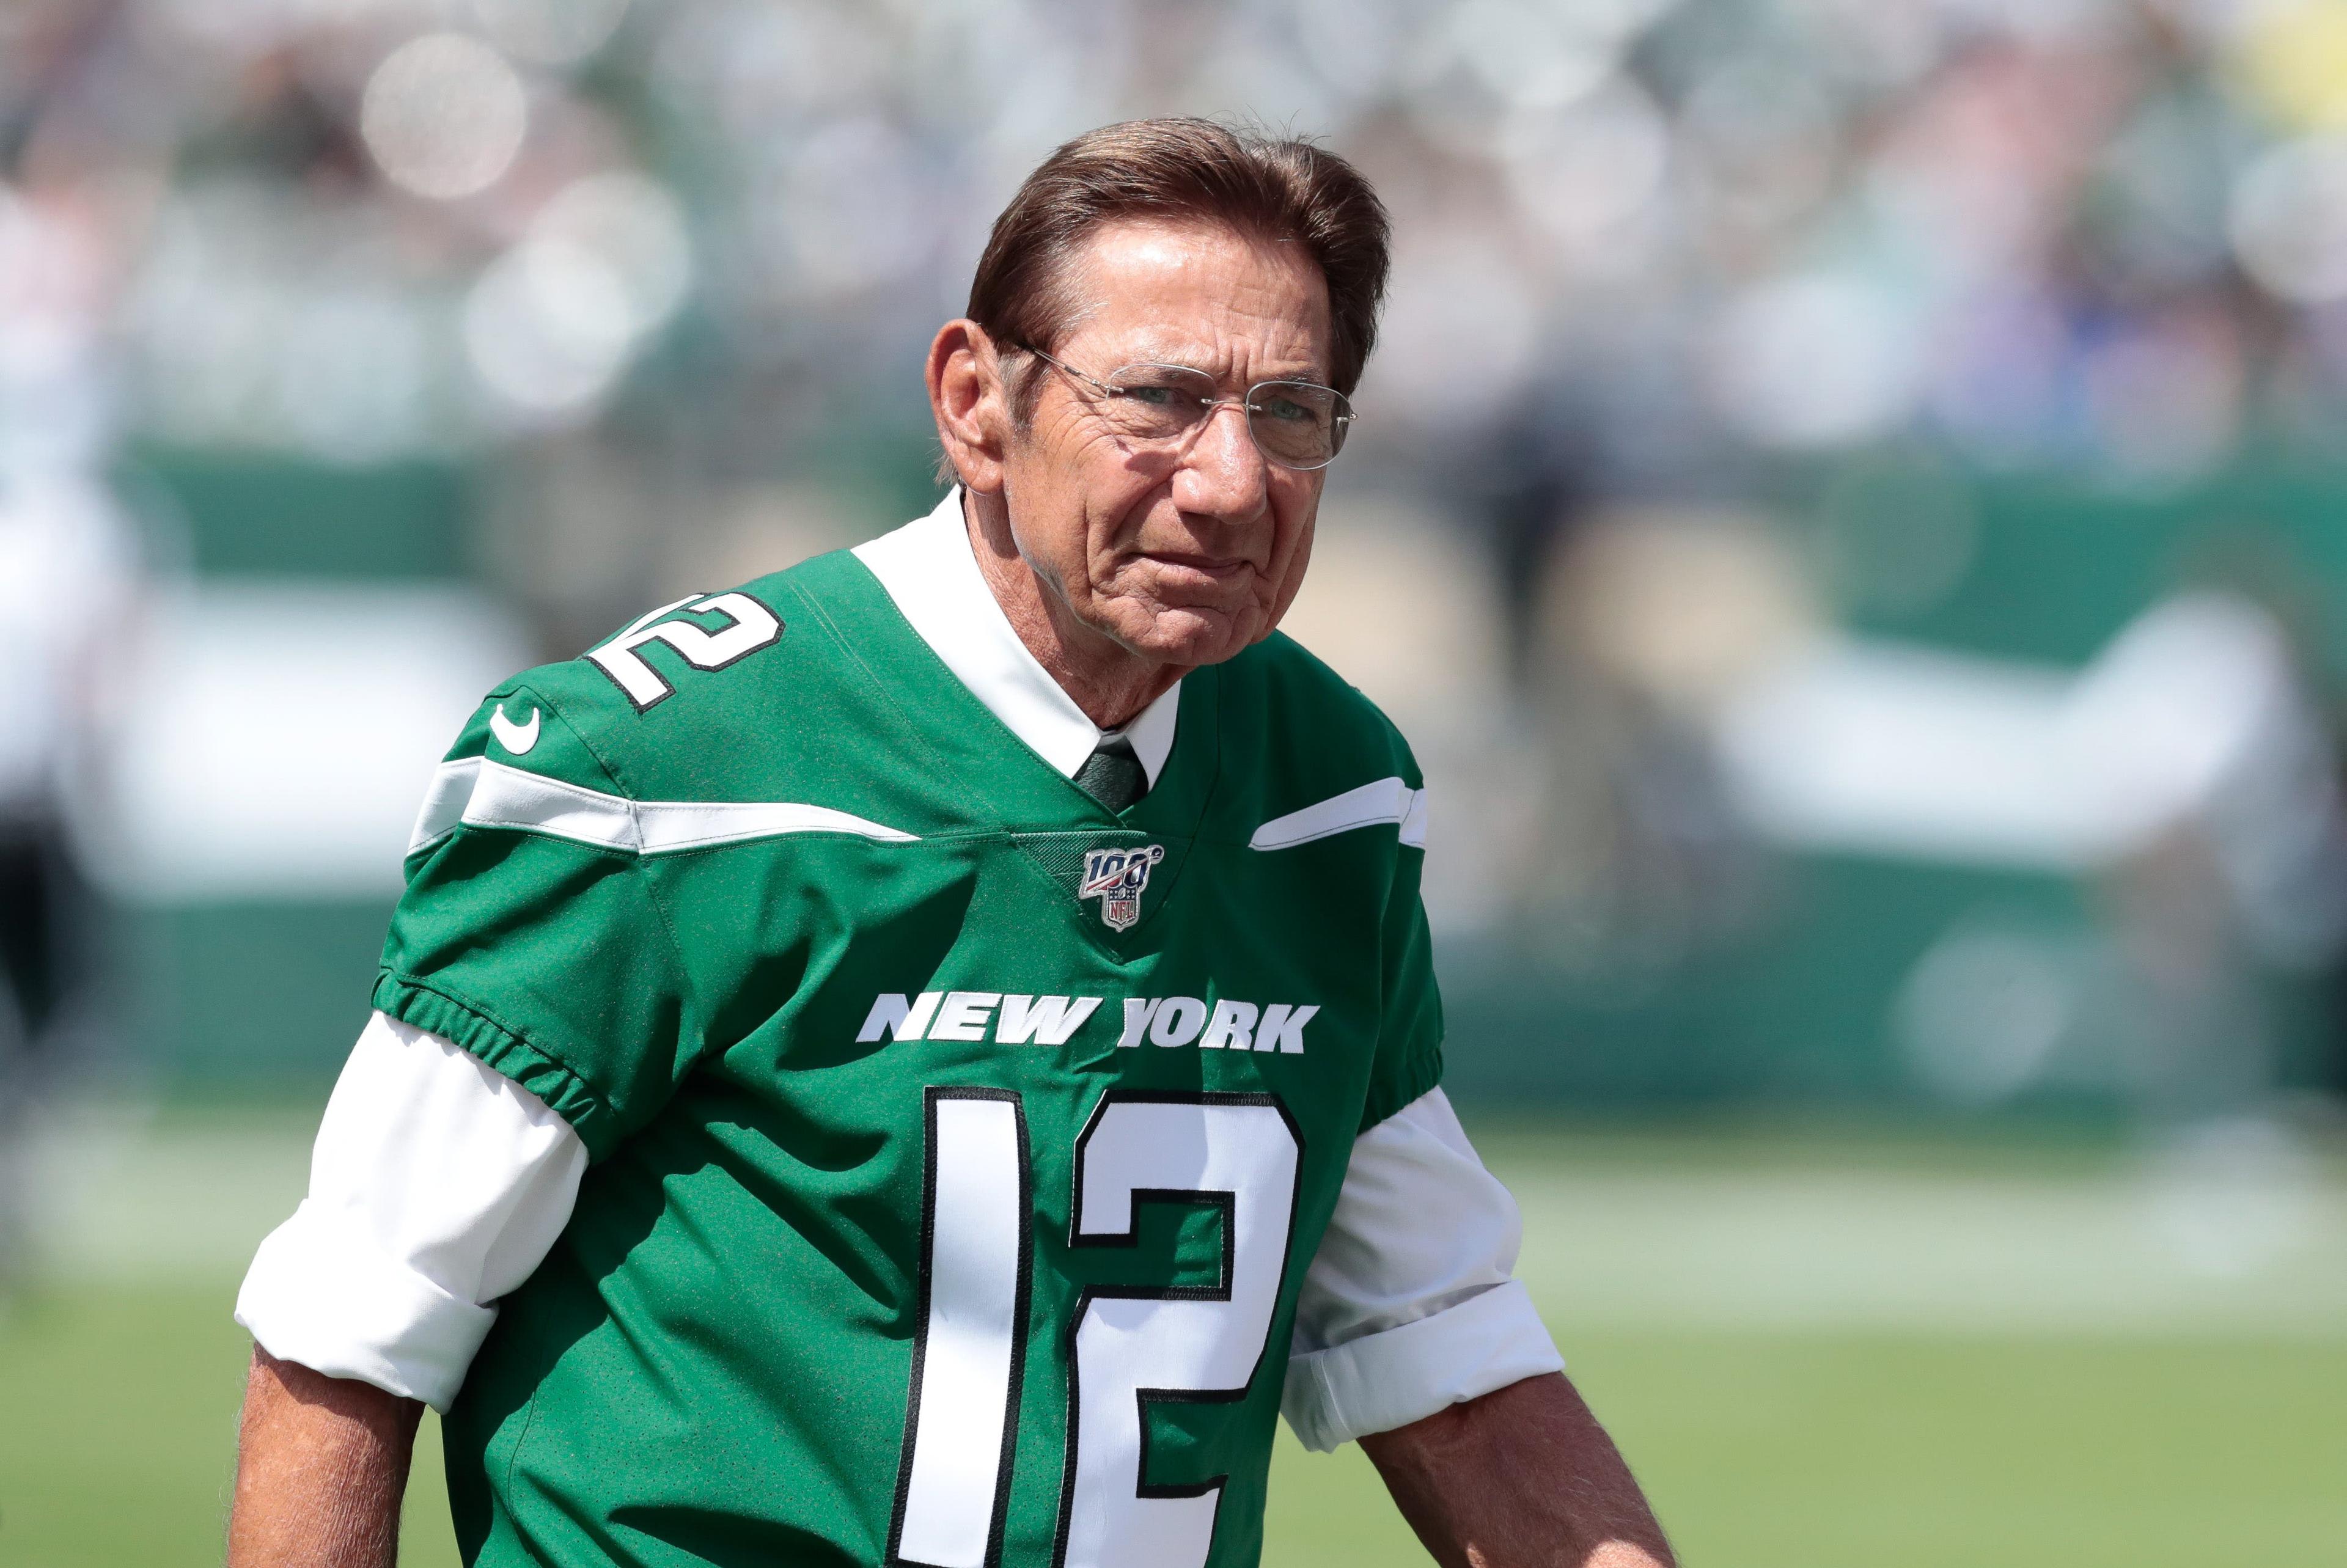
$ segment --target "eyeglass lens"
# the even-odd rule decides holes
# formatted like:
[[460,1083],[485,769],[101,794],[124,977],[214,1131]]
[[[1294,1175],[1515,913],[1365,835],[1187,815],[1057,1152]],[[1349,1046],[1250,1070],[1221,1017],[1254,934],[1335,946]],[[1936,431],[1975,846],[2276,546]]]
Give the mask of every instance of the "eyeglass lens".
[[[1251,387],[1245,410],[1250,431],[1264,456],[1283,466],[1308,469],[1326,466],[1341,448],[1351,414],[1347,399],[1332,389],[1304,381],[1271,381]],[[1204,372],[1179,366],[1143,364],[1123,367],[1104,379],[1112,395],[1103,400],[1105,415],[1125,439],[1157,443],[1184,436],[1207,416],[1219,394],[1214,378]]]

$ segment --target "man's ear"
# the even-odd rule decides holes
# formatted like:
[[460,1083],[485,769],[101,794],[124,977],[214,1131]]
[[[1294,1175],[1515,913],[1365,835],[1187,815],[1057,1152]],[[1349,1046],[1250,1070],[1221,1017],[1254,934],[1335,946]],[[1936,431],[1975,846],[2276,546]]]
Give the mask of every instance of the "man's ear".
[[927,383],[935,420],[946,458],[969,491],[989,495],[1001,491],[1011,422],[1008,391],[1003,384],[999,359],[988,333],[970,319],[958,319],[944,324],[932,343],[926,367]]

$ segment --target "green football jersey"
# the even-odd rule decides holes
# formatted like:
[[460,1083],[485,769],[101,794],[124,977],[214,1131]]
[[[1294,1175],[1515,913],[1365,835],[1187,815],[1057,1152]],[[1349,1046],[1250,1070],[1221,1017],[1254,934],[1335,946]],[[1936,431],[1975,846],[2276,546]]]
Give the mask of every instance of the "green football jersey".
[[386,945],[374,1005],[457,1043],[538,1095],[576,1127],[592,1158],[571,1220],[540,1268],[507,1299],[444,1427],[456,1527],[468,1563],[1237,1567],[1258,1560],[1266,1482],[1298,1289],[1337,1201],[1356,1136],[1437,1084],[1441,1029],[1419,897],[1423,783],[1399,734],[1368,701],[1284,636],[1184,679],[1174,747],[1153,789],[1113,815],[1018,740],[941,662],[861,561],[844,552],[650,616],[579,660],[530,671],[494,692],[441,767]]

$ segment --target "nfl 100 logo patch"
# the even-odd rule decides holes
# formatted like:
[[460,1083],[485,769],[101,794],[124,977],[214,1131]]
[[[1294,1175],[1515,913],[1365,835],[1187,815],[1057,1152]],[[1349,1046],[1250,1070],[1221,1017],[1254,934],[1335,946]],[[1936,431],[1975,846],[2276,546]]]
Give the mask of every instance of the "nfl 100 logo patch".
[[1121,932],[1133,926],[1140,917],[1143,894],[1152,867],[1163,859],[1166,850],[1161,845],[1152,845],[1141,847],[1104,849],[1087,852],[1077,896],[1080,901],[1097,897],[1102,900],[1101,916],[1111,928]]

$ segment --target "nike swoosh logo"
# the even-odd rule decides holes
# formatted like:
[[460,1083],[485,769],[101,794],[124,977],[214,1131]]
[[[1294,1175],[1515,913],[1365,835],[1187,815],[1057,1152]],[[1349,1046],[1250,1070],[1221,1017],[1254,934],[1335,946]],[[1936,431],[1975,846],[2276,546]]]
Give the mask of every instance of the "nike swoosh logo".
[[496,740],[509,753],[518,755],[528,753],[537,743],[540,732],[541,713],[537,708],[532,708],[527,724],[516,724],[506,714],[500,702],[491,714],[490,726]]

